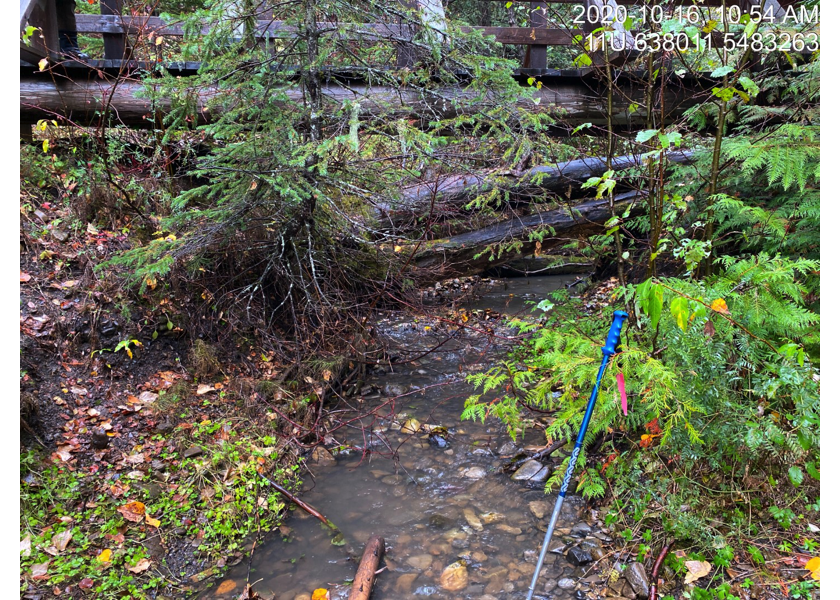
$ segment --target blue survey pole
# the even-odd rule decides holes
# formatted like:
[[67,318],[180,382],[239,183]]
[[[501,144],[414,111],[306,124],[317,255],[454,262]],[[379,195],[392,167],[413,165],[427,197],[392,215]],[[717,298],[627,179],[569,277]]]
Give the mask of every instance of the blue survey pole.
[[541,549],[534,574],[528,590],[527,600],[532,600],[541,569],[572,477],[575,465],[579,456],[590,419],[593,414],[601,381],[610,357],[615,354],[623,325],[629,314],[623,311],[614,311],[613,320],[604,345],[602,349],[603,358],[581,425],[577,439],[569,461]]

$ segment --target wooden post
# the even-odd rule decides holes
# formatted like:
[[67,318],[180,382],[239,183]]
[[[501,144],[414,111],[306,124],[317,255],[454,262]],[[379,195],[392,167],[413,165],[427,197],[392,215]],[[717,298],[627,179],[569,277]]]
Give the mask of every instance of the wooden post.
[[372,592],[375,581],[375,576],[381,559],[385,553],[384,539],[381,536],[371,535],[366,545],[349,595],[348,600],[368,600]]
[[[543,70],[547,68],[547,45],[529,45],[526,51],[523,67],[533,69],[541,69]],[[530,26],[533,28],[547,28],[546,7],[546,2],[536,2],[532,1],[530,4]]]
[[20,27],[21,33],[28,24],[42,31],[34,33],[30,39],[30,44],[26,45],[20,40],[20,58],[36,66],[42,58],[57,55],[59,47],[58,30],[54,0],[20,0]]
[[[104,58],[107,60],[122,60],[129,59],[125,33],[103,33],[104,51]],[[110,16],[115,25],[119,24],[123,4],[123,0],[100,0],[101,14],[104,16]]]

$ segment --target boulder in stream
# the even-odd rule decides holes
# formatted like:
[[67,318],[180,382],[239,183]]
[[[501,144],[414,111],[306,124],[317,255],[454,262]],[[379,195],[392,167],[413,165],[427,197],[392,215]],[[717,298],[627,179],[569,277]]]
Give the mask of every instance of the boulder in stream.
[[423,570],[427,569],[431,564],[434,558],[429,554],[420,554],[422,555],[413,556],[408,559],[407,563],[411,566],[418,569]]
[[466,564],[462,559],[447,566],[443,571],[440,577],[440,584],[443,589],[447,591],[454,592],[462,590],[466,588],[468,584],[468,576]]
[[562,578],[557,581],[557,586],[561,589],[568,590],[576,588],[576,580],[569,578]]
[[532,514],[538,519],[543,519],[550,509],[548,503],[543,501],[530,501],[529,504],[529,508]]
[[415,573],[406,573],[398,577],[395,584],[395,591],[401,594],[408,595],[411,593],[414,582],[419,575]]
[[462,471],[462,476],[469,479],[481,479],[485,477],[487,473],[485,469],[476,466],[468,468]]
[[512,476],[512,480],[533,484],[541,484],[548,480],[550,472],[548,467],[533,459],[528,459]]
[[574,546],[568,550],[566,557],[571,563],[577,566],[581,566],[590,562],[592,562],[593,559],[589,551],[578,546]]
[[479,532],[483,531],[484,528],[480,520],[472,508],[466,508],[463,512],[465,518],[470,527]]
[[399,432],[406,434],[412,434],[416,433],[421,430],[422,426],[418,420],[414,418],[408,418],[402,425]]
[[326,465],[335,463],[335,459],[328,449],[323,446],[317,446],[312,452],[310,460],[315,464]]

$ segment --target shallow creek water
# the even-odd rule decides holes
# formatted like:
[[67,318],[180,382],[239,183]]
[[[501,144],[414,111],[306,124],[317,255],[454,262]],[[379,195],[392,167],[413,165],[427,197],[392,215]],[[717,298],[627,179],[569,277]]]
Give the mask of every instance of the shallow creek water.
[[[333,521],[346,537],[347,547],[331,546],[330,535],[315,519],[296,509],[282,532],[271,533],[253,556],[250,579],[258,593],[281,600],[308,597],[315,588],[330,588],[333,599],[346,597],[342,585],[355,576],[356,563],[348,558],[350,548],[358,556],[367,538],[374,533],[385,538],[387,569],[378,576],[372,598],[378,600],[420,597],[486,600],[524,598],[556,495],[545,496],[541,485],[531,489],[503,474],[501,454],[545,442],[538,432],[514,445],[496,418],[484,423],[460,420],[465,400],[474,390],[464,379],[465,375],[485,370],[506,353],[505,340],[493,340],[478,332],[465,332],[423,357],[422,352],[438,345],[446,337],[438,322],[404,317],[380,323],[392,352],[404,359],[369,379],[361,408],[370,410],[397,395],[394,405],[379,409],[382,418],[366,417],[364,430],[344,428],[335,437],[348,444],[369,447],[372,453],[363,459],[358,451],[340,455],[333,464],[310,466],[314,479],[307,477],[302,498]],[[525,301],[539,299],[575,280],[574,276],[500,280],[480,292],[476,301],[462,308],[487,309],[512,314],[530,310]],[[537,589],[542,598],[573,599],[577,580],[586,569],[573,566],[562,553],[549,554]],[[582,522],[582,501],[569,496],[551,547],[564,547],[563,534],[589,528]],[[449,429],[448,448],[431,444],[425,435],[400,433],[400,425],[408,418]],[[444,568],[460,560],[466,561],[467,585],[457,591],[446,591],[439,580]],[[247,557],[227,574],[241,591],[248,571]],[[388,446],[398,453],[398,461],[392,460]],[[215,584],[203,597],[214,598]]]

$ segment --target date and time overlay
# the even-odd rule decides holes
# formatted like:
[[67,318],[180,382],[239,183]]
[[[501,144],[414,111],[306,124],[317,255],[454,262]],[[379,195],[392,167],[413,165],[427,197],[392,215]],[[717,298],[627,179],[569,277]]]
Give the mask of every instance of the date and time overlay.
[[[726,6],[676,6],[667,11],[658,5],[642,5],[631,15],[625,5],[573,5],[572,23],[577,26],[596,27],[585,42],[589,50],[608,48],[615,51],[634,49],[638,51],[695,52],[714,47],[729,51],[750,50],[757,53],[778,51],[815,52],[820,49],[819,30],[819,6],[810,9],[800,6],[786,8],[783,15],[756,5],[745,11],[737,5]],[[627,31],[617,31],[609,23],[623,23]]]

